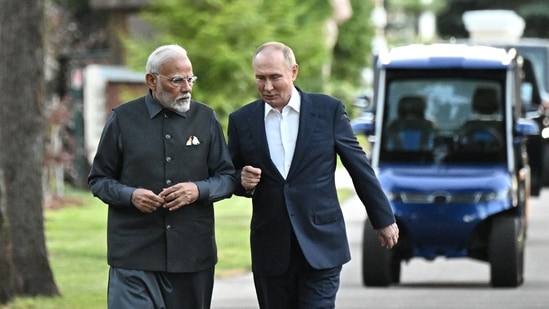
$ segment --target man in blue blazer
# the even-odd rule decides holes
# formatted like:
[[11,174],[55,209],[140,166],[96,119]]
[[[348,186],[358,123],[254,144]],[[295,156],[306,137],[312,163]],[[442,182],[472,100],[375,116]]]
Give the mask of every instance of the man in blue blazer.
[[368,216],[376,229],[382,246],[391,248],[398,242],[398,229],[390,206],[370,165],[364,152],[354,136],[342,102],[329,96],[304,92],[293,85],[298,73],[298,67],[292,49],[280,42],[268,42],[259,47],[252,58],[257,89],[261,98],[232,113],[229,118],[228,135],[229,150],[241,181],[235,194],[252,198],[253,204],[251,231],[252,268],[258,301],[261,308],[334,308],[342,265],[350,260],[350,253],[343,216],[337,196],[334,174],[338,155],[352,178],[356,192],[366,208]]

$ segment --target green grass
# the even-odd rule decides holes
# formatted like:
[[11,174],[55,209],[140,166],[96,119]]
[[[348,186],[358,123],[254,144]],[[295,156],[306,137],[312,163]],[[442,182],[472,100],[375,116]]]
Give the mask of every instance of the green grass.
[[[108,267],[106,263],[106,227],[107,207],[86,191],[76,191],[72,190],[66,194],[70,202],[59,209],[49,209],[44,212],[47,243],[50,258],[50,262],[61,297],[30,297],[18,298],[6,306],[0,306],[0,309],[90,309],[105,308]],[[216,232],[219,261],[216,267],[216,276],[220,278],[250,271],[251,263],[249,244],[249,226],[251,214],[251,200],[240,197],[233,197],[230,199],[221,201],[215,204],[216,220]],[[355,191],[348,189],[338,191],[338,195],[342,201],[353,195]]]
[[62,296],[53,298],[49,297],[19,298],[1,309],[27,309],[31,308],[42,309],[90,309],[105,308],[107,276],[108,267],[106,263],[106,208],[88,192],[80,191],[72,191],[67,194],[70,202],[60,209],[49,209],[44,212],[45,227],[50,264],[54,273],[55,280]]
[[218,248],[218,263],[216,266],[216,275],[219,277],[225,277],[240,273],[248,272],[251,268],[251,259],[249,245],[249,230],[251,213],[252,213],[251,199],[233,196],[231,199],[221,201],[215,204],[216,224],[216,237]]

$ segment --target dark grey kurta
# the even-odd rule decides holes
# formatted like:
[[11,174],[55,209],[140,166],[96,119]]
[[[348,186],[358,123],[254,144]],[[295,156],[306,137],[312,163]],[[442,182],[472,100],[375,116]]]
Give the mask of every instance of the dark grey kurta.
[[[193,272],[211,268],[218,261],[215,239],[213,202],[231,196],[235,186],[234,168],[227,149],[223,132],[213,110],[202,103],[192,101],[190,109],[187,113],[175,113],[164,109],[154,101],[150,92],[147,96],[124,104],[114,109],[105,126],[88,180],[92,193],[109,205],[107,238],[108,248],[108,263],[112,266],[122,268],[170,272]],[[191,181],[197,184],[200,192],[198,201],[174,211],[160,209],[150,214],[142,213],[131,204],[131,193],[137,188],[149,189],[158,194],[163,189],[177,183]]]

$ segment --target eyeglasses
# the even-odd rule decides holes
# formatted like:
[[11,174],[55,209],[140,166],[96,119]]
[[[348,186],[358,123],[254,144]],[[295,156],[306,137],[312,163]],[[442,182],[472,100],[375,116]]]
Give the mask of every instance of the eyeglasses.
[[155,71],[154,75],[167,79],[173,87],[177,88],[182,86],[184,82],[186,82],[191,86],[193,86],[197,80],[197,76],[192,76],[187,78],[179,77],[181,76],[167,77],[162,75],[156,72]]

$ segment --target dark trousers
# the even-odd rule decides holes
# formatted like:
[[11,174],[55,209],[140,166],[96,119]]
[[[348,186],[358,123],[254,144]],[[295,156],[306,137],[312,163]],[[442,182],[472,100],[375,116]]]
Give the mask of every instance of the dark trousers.
[[260,308],[265,309],[314,309],[335,308],[335,304],[336,294],[339,289],[341,266],[328,269],[315,269],[310,266],[306,260],[295,238],[292,244],[292,249],[290,265],[288,271],[280,276],[261,276],[254,273],[254,282],[257,296]]
[[156,272],[137,270],[131,270],[111,267],[109,271],[108,296],[108,309],[172,309],[210,309],[213,288],[214,276],[214,268],[205,271],[194,273],[174,273]]

